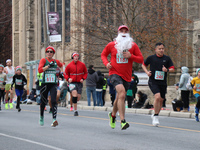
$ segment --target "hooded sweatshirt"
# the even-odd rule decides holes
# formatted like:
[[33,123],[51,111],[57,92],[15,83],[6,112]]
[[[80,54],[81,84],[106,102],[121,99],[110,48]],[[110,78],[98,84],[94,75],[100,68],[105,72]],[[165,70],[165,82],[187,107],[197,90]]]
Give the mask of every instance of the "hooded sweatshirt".
[[95,87],[96,87],[96,83],[98,82],[99,78],[97,72],[96,72],[91,68],[89,69],[88,70],[88,75],[86,81],[86,86]]
[[180,79],[179,85],[179,89],[184,91],[188,91],[188,88],[187,90],[186,85],[190,76],[189,72],[188,74],[189,70],[188,67],[183,66],[182,68],[181,66],[182,73]]

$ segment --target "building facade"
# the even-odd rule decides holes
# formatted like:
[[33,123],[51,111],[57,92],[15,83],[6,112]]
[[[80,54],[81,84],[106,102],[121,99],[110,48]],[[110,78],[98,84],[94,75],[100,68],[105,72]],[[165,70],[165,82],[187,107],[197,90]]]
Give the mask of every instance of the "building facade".
[[[85,41],[84,28],[78,28],[73,22],[78,19],[80,21],[84,19],[83,14],[85,10],[83,8],[84,4],[84,0],[12,0],[12,14],[13,18],[12,31],[12,53],[13,65],[15,66],[19,65],[25,67],[25,62],[36,60],[38,60],[45,56],[45,50],[46,46],[50,44],[55,47],[56,51],[55,58],[58,59],[66,64],[71,61],[71,53],[78,50],[81,55],[81,61],[87,62],[83,52],[85,47],[83,41]],[[179,4],[182,11],[182,15],[193,22],[189,24],[186,24],[182,31],[183,34],[187,36],[187,42],[193,49],[192,56],[186,55],[183,61],[175,63],[180,63],[179,66],[188,66],[190,69],[190,73],[194,73],[196,68],[200,67],[200,61],[199,59],[200,55],[199,51],[200,41],[200,0],[177,0]],[[46,12],[58,12],[60,18],[62,41],[60,42],[49,43],[48,40],[46,20],[45,18]],[[177,68],[176,72],[170,75],[172,78],[170,82],[171,85],[175,83],[179,80],[180,74],[180,68]],[[77,30],[81,31],[79,33],[73,32]],[[102,64],[99,67],[101,70]],[[101,64],[98,63],[94,65]]]

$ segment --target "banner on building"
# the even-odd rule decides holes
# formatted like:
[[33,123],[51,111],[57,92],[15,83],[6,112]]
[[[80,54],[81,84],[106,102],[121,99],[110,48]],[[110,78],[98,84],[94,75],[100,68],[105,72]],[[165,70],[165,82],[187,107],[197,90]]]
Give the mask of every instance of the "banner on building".
[[59,21],[59,13],[57,12],[47,12],[48,17],[48,21],[49,35],[50,42],[60,42],[61,40],[61,29]]

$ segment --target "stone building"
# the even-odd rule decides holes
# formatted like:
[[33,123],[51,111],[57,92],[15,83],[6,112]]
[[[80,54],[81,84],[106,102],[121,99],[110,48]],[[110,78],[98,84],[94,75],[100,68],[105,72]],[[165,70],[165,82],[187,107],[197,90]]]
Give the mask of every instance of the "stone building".
[[[14,66],[19,65],[23,66],[25,69],[25,62],[36,60],[40,59],[45,56],[45,48],[49,43],[47,42],[48,36],[44,33],[47,33],[47,29],[45,17],[44,10],[47,12],[58,12],[59,14],[62,34],[62,42],[56,42],[50,44],[55,47],[56,51],[55,58],[58,59],[67,64],[71,58],[71,53],[78,47],[80,51],[78,52],[84,51],[84,43],[75,39],[83,39],[86,37],[82,34],[77,34],[69,32],[71,31],[79,30],[83,33],[85,29],[80,29],[76,27],[72,22],[76,19],[80,20],[84,18],[82,15],[84,12],[83,8],[84,0],[12,0],[12,12],[13,17],[12,34],[12,57]],[[193,22],[190,24],[186,24],[182,31],[187,37],[187,41],[193,48],[193,53],[192,57],[186,56],[180,64],[179,67],[184,65],[189,67],[191,73],[195,72],[195,68],[200,67],[200,61],[199,59],[200,55],[199,50],[200,40],[200,0],[177,0],[182,10],[182,15]],[[175,77],[171,80],[171,85],[179,80],[180,72],[180,68],[177,68],[176,73],[170,75]],[[84,61],[84,53],[81,53],[81,60]]]

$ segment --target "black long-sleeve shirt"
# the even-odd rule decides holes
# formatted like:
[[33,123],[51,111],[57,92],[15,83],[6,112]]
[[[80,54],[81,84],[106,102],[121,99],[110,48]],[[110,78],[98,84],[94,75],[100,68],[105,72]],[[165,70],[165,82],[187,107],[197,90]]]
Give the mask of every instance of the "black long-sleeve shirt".
[[23,90],[24,85],[27,84],[27,80],[25,76],[23,74],[19,75],[15,74],[13,77],[13,81],[11,86],[12,88],[14,83],[15,85],[15,89],[22,90]]

